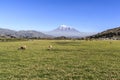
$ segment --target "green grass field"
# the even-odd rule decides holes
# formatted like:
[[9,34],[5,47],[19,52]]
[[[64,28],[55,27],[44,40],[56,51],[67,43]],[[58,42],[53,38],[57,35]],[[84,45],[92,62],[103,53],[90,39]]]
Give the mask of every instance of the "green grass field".
[[[111,41],[89,41],[71,40],[36,40],[32,41],[27,41],[7,42],[0,42],[0,80],[120,80],[120,41]],[[25,50],[16,50],[22,45],[27,45],[27,49]],[[48,50],[48,48],[49,44],[50,45],[54,46],[52,50]]]

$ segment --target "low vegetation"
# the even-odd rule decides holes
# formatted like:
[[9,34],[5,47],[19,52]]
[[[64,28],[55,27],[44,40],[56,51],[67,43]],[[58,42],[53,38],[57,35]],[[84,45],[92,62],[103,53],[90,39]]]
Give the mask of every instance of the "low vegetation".
[[[120,41],[96,41],[68,40],[30,40],[29,41],[25,41],[5,42],[0,42],[0,80],[120,80]],[[26,45],[27,48],[24,50],[18,50],[18,48],[22,45]],[[48,50],[48,45],[52,45],[52,49]]]

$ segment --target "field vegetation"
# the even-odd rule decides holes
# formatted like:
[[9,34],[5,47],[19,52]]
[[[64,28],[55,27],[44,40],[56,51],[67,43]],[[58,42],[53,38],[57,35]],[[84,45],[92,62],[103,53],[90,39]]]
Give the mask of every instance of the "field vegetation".
[[[120,41],[95,41],[75,40],[30,40],[28,41],[22,41],[4,42],[0,42],[0,80],[120,80]],[[27,46],[26,50],[18,50],[18,49],[21,45],[25,45]],[[53,48],[51,50],[47,50],[49,45],[52,45]]]

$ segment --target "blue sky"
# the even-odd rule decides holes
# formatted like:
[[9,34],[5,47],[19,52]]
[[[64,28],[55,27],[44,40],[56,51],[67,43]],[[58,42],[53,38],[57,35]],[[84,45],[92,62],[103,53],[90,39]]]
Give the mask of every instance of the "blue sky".
[[82,32],[99,32],[107,29],[116,27],[120,26],[120,0],[0,0],[0,28],[6,28],[14,30],[30,30],[45,31],[49,31],[54,29],[63,24],[66,25],[70,26],[77,29]]

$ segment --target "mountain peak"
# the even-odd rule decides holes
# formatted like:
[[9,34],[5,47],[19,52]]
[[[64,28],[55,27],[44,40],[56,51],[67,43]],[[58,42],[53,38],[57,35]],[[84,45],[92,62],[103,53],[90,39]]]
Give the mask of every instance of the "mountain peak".
[[71,28],[69,26],[65,25],[61,25],[58,27],[63,28]]
[[66,31],[73,30],[73,28],[69,26],[65,25],[60,25],[57,29],[57,30],[61,30]]

